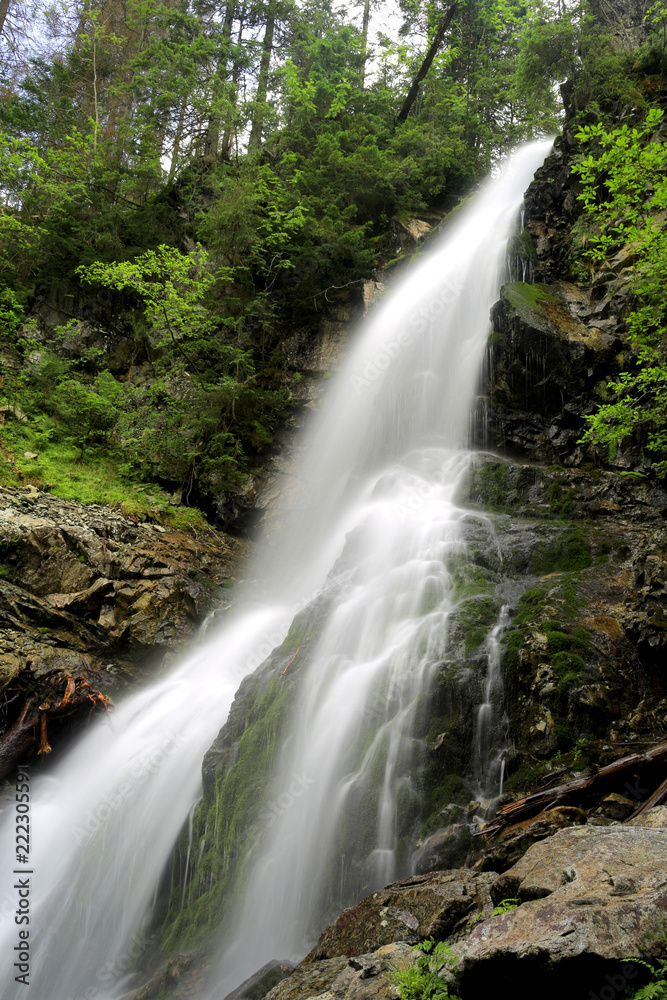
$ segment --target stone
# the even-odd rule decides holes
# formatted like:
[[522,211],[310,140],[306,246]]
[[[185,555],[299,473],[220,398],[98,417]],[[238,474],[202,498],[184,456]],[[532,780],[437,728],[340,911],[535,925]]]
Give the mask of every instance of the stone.
[[667,806],[657,806],[633,818],[628,821],[628,826],[658,829],[667,829]]
[[405,943],[392,943],[374,951],[347,959],[337,958],[320,961],[313,965],[302,963],[292,974],[267,994],[266,1000],[343,1000],[399,1000],[399,990],[392,976],[395,972],[415,964],[419,955]]
[[295,967],[292,962],[273,960],[265,965],[224,998],[224,1000],[261,1000],[276,986],[293,972]]
[[543,812],[534,817],[509,827],[502,831],[498,841],[487,851],[475,867],[481,870],[503,872],[520,860],[532,844],[551,836],[559,830],[569,827],[585,825],[587,821],[586,813],[581,809],[576,807],[560,806]]
[[495,901],[518,897],[521,905],[513,911],[477,925],[460,949],[461,996],[474,997],[491,981],[499,993],[511,989],[514,995],[529,996],[539,974],[540,996],[559,997],[576,981],[578,997],[598,992],[607,975],[616,975],[620,962],[633,957],[655,958],[661,946],[659,933],[667,906],[667,832],[660,828],[615,825],[607,827],[578,827],[565,829],[529,848],[523,859],[495,880],[490,890]]
[[463,865],[470,848],[470,829],[468,825],[452,824],[430,836],[425,842],[415,853],[412,860],[412,869],[415,875],[419,875],[441,869],[449,869]]
[[476,912],[493,909],[488,890],[495,876],[463,870],[436,872],[406,879],[394,883],[382,890],[371,894],[354,906],[343,911],[334,923],[324,931],[315,947],[304,960],[303,965],[307,965],[338,956],[349,957],[378,949],[385,945],[397,942],[413,945],[422,939],[433,936],[440,940],[449,937],[465,926],[469,916]]
[[34,489],[0,488],[0,630],[0,689],[5,697],[21,696],[23,689],[12,690],[21,670],[27,670],[35,680],[50,670],[61,670],[72,676],[82,676],[94,687],[112,698],[132,675],[141,676],[170,650],[181,649],[193,639],[216,597],[218,584],[230,576],[246,549],[245,543],[210,531],[200,532],[197,537],[168,528],[155,533],[154,526],[136,524],[112,508],[68,502]]
[[611,820],[615,820],[622,821],[631,815],[636,810],[636,803],[627,797],[617,793],[612,793],[604,798],[598,809],[599,814]]
[[0,407],[0,414],[4,417],[10,416],[19,421],[26,422],[28,419],[27,415],[16,405],[4,405]]

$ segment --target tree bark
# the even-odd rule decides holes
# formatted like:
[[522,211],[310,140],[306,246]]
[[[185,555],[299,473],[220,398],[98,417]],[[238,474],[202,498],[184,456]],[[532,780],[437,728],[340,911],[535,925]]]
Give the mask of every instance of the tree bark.
[[214,160],[218,150],[222,125],[222,116],[220,112],[220,103],[223,99],[227,75],[230,43],[235,10],[235,0],[229,0],[226,7],[223,25],[220,56],[213,79],[211,104],[212,108],[205,137],[203,154],[206,161]]
[[445,34],[450,25],[457,8],[455,3],[449,9],[441,23],[422,63],[418,73],[413,82],[397,118],[399,124],[405,121],[418,94],[420,85],[428,72],[435,57],[444,39]]
[[8,13],[9,5],[10,0],[0,0],[0,35],[4,27],[4,24]]
[[264,122],[270,63],[273,47],[273,40],[275,24],[276,6],[275,0],[270,0],[262,49],[257,91],[255,99],[255,109],[250,137],[248,145],[249,149],[260,149]]
[[364,4],[362,28],[362,45],[363,61],[361,75],[361,85],[363,90],[365,83],[365,66],[367,58],[367,50],[368,32],[370,16],[370,0],[364,0]]
[[[236,48],[236,52],[232,71],[230,95],[230,105],[233,109],[236,104],[238,87],[241,71],[241,49],[246,11],[245,3],[241,10],[239,21],[239,27]],[[221,154],[224,159],[230,159],[235,126],[232,114],[227,117],[221,148]]]

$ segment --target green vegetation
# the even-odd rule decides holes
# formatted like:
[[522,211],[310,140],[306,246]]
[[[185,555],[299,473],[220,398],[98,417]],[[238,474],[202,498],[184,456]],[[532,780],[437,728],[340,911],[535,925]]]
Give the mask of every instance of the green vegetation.
[[506,791],[517,792],[528,790],[533,790],[538,788],[544,776],[550,768],[548,762],[536,762],[532,759],[522,761],[518,768],[509,774],[505,783],[505,787]]
[[520,900],[517,898],[509,898],[501,901],[493,910],[491,914],[491,918],[513,912],[520,904]]
[[457,997],[458,993],[441,974],[445,969],[455,974],[460,960],[445,942],[436,942],[431,938],[416,945],[415,949],[422,953],[416,964],[409,968],[397,971],[394,975],[394,981],[398,987],[401,1000],[446,1000],[451,997]]
[[589,568],[593,564],[593,560],[590,543],[582,529],[576,527],[569,530],[551,542],[544,545],[536,545],[531,560],[532,570],[541,575],[559,572],[573,572]]
[[494,624],[497,620],[500,609],[499,602],[490,597],[481,597],[463,601],[456,610],[456,620],[459,627],[463,630],[465,638],[465,656],[469,657],[478,649],[488,635]]
[[[61,451],[78,448],[81,468],[95,469],[131,501],[136,483],[184,494],[187,503],[215,510],[229,493],[243,489],[289,411],[292,380],[284,342],[295,329],[306,330],[328,311],[332,288],[355,283],[397,255],[391,220],[449,211],[513,145],[555,128],[560,108],[548,81],[538,92],[517,83],[532,54],[529,40],[536,24],[559,23],[550,9],[509,0],[471,0],[458,8],[414,103],[405,107],[406,94],[445,13],[441,7],[401,3],[404,31],[396,42],[381,33],[373,54],[366,28],[320,0],[295,5],[227,3],[223,14],[198,1],[147,4],[142,0],[75,0],[62,6],[62,20],[35,25],[35,58],[23,62],[1,34],[0,141],[0,399],[19,408]],[[60,479],[51,467],[31,479],[60,490]],[[0,440],[7,452],[14,444],[3,427]],[[365,65],[372,54],[376,62],[372,80]],[[15,475],[25,473],[16,453]],[[21,11],[10,5],[9,24]]]
[[[636,958],[632,958],[625,961],[633,962],[643,967],[651,976],[650,982],[641,987],[636,991],[631,994],[631,1000],[666,1000],[667,996],[667,958],[663,958],[659,960],[657,966]],[[666,941],[666,936],[663,928],[661,935],[663,941]]]
[[580,128],[576,138],[589,150],[573,168],[582,183],[581,201],[584,207],[581,260],[592,272],[611,265],[615,270],[632,264],[633,309],[627,320],[628,334],[632,350],[626,370],[607,387],[613,401],[601,404],[595,414],[588,418],[589,427],[582,440],[592,442],[606,448],[612,461],[625,439],[635,436],[654,458],[654,468],[661,477],[667,474],[667,431],[664,420],[667,403],[667,374],[664,333],[667,316],[663,290],[667,279],[667,235],[663,227],[663,214],[667,206],[667,150],[662,142],[653,141],[663,121],[663,109],[655,106],[641,111],[637,124],[610,128],[600,122]]
[[265,802],[265,794],[274,770],[276,749],[280,745],[287,724],[292,693],[292,679],[277,675],[268,682],[262,677],[256,683],[250,699],[246,726],[241,735],[233,758],[216,776],[214,796],[197,811],[193,835],[197,843],[206,842],[206,848],[191,877],[191,904],[182,909],[180,893],[173,894],[165,925],[164,946],[172,950],[189,947],[218,927],[234,900],[234,890],[240,886],[240,877],[265,826],[275,821],[275,816]]

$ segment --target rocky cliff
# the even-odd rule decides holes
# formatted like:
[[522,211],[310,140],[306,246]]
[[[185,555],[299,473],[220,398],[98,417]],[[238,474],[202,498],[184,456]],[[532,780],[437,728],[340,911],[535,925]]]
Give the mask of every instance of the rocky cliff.
[[220,604],[225,587],[239,571],[246,544],[208,529],[197,535],[152,524],[142,524],[110,508],[64,501],[30,487],[0,488],[0,728],[7,733],[0,741],[0,760],[6,773],[19,756],[48,752],[94,711],[107,710],[111,699],[169,665],[175,655],[192,643],[209,612]]

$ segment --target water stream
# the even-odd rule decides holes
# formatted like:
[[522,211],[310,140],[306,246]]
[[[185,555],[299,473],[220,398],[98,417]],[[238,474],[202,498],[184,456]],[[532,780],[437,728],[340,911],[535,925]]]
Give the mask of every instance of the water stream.
[[[414,778],[415,742],[410,733],[418,702],[445,650],[449,618],[461,597],[460,567],[467,560],[463,522],[471,516],[456,505],[457,490],[471,460],[466,445],[472,403],[489,329],[489,308],[497,296],[507,240],[529,182],[549,150],[549,142],[525,147],[470,203],[430,255],[389,295],[355,342],[307,436],[301,472],[304,502],[274,548],[258,558],[250,597],[172,674],[129,698],[88,732],[51,773],[34,781],[32,809],[31,985],[29,994],[13,978],[16,894],[6,861],[15,855],[10,809],[3,805],[0,961],[4,997],[37,1000],[111,1000],[129,989],[127,974],[169,855],[200,791],[200,760],[224,721],[241,679],[285,636],[295,612],[324,591],[328,611],[318,623],[318,642],[305,668],[293,725],[273,782],[274,798],[298,778],[304,787],[267,831],[233,922],[237,932],[223,945],[213,991],[221,997],[270,958],[301,958],[330,915],[364,889],[385,884],[409,864],[400,838],[420,805]],[[478,754],[486,759],[492,748],[499,660],[498,631],[490,636],[486,695],[477,720]],[[192,844],[189,865],[203,846]]]

